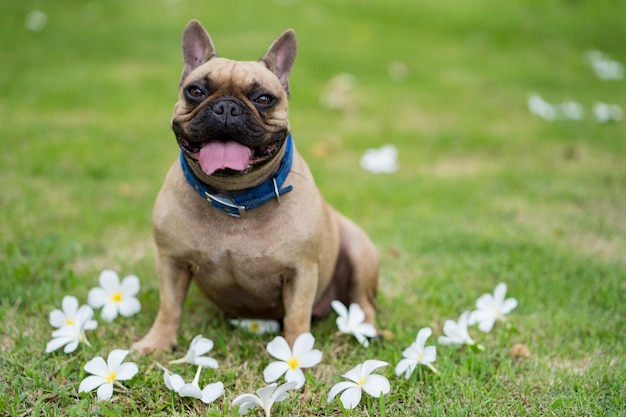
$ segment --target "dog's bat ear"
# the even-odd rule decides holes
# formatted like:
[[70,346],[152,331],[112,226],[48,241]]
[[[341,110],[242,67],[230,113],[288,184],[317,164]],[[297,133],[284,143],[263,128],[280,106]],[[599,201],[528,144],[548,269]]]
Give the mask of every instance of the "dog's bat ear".
[[289,97],[289,85],[288,78],[297,53],[297,45],[295,32],[292,29],[288,29],[277,38],[270,46],[267,52],[260,60],[265,66],[277,76],[286,92]]
[[215,48],[209,34],[199,21],[195,20],[191,20],[187,25],[183,33],[182,47],[183,51],[184,66],[180,84],[182,84],[187,77],[194,69],[216,56]]

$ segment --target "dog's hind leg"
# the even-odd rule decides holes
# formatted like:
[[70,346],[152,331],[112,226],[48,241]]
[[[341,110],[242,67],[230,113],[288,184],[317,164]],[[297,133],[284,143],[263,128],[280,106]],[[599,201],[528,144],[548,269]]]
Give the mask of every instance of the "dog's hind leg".
[[331,283],[325,292],[317,302],[313,310],[314,316],[319,317],[325,315],[330,309],[330,301],[337,299],[347,306],[352,303],[358,303],[364,312],[366,322],[375,325],[376,301],[376,296],[379,273],[379,260],[377,251],[374,245],[362,229],[350,220],[337,212],[337,220],[339,224],[340,243],[338,256],[335,269]]

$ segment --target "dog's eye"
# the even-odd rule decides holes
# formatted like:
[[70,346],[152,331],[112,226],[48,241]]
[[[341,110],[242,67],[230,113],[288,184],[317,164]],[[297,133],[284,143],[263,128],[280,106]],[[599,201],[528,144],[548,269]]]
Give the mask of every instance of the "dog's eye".
[[254,102],[261,105],[268,105],[272,103],[274,99],[273,97],[267,94],[262,94],[254,99]]
[[205,93],[203,89],[195,85],[190,86],[185,89],[187,96],[192,99],[199,99],[204,97]]

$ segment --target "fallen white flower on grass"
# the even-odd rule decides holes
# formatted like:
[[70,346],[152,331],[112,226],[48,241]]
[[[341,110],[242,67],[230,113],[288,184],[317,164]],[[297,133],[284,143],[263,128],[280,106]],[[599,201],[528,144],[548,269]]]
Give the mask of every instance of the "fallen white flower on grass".
[[247,414],[250,409],[258,406],[264,410],[266,417],[271,417],[270,411],[273,404],[285,400],[288,396],[287,391],[296,387],[297,383],[298,382],[292,381],[279,386],[275,382],[266,387],[256,390],[257,395],[251,394],[243,394],[235,398],[232,403],[233,406],[239,406],[239,414]]
[[367,360],[363,363],[358,365],[343,375],[343,377],[350,380],[338,383],[332,387],[329,393],[327,401],[330,403],[339,393],[343,391],[340,397],[341,402],[346,409],[354,409],[360,402],[363,391],[372,396],[378,399],[382,394],[387,394],[390,390],[390,384],[387,378],[381,375],[371,374],[375,370],[389,364],[378,360]]
[[594,106],[593,110],[597,123],[606,123],[611,121],[618,122],[622,120],[623,116],[623,110],[619,105],[615,104],[609,104],[602,102],[597,102]]
[[[49,316],[49,322],[52,327],[60,328],[66,325],[74,325],[82,318],[79,318],[79,303],[76,297],[67,295],[62,299],[62,310],[56,309],[51,312]],[[87,330],[91,330],[97,328],[98,323],[94,320],[85,321],[83,328]],[[81,315],[82,315],[86,312],[83,311]]]
[[206,356],[201,356],[212,350],[213,346],[214,346],[213,341],[198,334],[191,342],[188,350],[186,354],[183,358],[173,360],[168,363],[172,364],[183,363],[187,363],[195,365],[200,365],[204,368],[218,368],[219,366],[217,361],[213,358]]
[[280,324],[275,320],[268,320],[246,319],[233,319],[229,322],[235,326],[256,334],[277,333],[280,331]]
[[557,115],[556,111],[553,105],[543,99],[543,98],[536,94],[531,94],[528,99],[528,107],[531,113],[536,115],[542,118],[547,121],[552,121],[556,119]]
[[585,56],[597,77],[601,80],[607,81],[610,80],[621,80],[624,76],[624,67],[620,62],[613,60],[606,54],[598,50],[590,50],[585,53]]
[[365,314],[361,307],[357,304],[353,302],[347,309],[344,304],[337,300],[332,300],[331,305],[332,307],[339,316],[337,317],[336,321],[339,331],[345,334],[352,334],[363,346],[368,347],[369,343],[368,337],[375,337],[377,333],[375,327],[371,324],[364,322],[365,318]]
[[[88,346],[91,346],[85,335],[85,331],[95,329],[98,325],[96,321],[92,319],[94,313],[92,308],[87,305],[82,305],[76,312],[71,319],[71,324],[64,324],[52,333],[53,340],[49,341],[46,347],[46,353],[52,352],[64,346],[64,352],[69,353],[74,352],[80,343],[84,343]],[[55,314],[54,322],[57,323],[61,316]],[[51,316],[51,325],[53,320]]]
[[87,377],[80,383],[79,392],[89,392],[97,388],[97,397],[99,401],[107,400],[111,398],[113,391],[113,383],[119,381],[132,379],[138,371],[136,364],[132,362],[122,363],[129,351],[117,349],[110,352],[106,363],[102,357],[98,356],[86,363],[84,370],[92,375]]
[[[465,344],[470,345],[476,345],[475,341],[469,336],[468,329],[469,311],[464,311],[457,322],[450,320],[446,320],[443,327],[444,335],[438,337],[438,342],[443,345],[457,344],[461,345]],[[481,345],[477,345],[480,350],[485,348]]]
[[199,384],[199,379],[201,371],[203,367],[199,365],[194,378],[192,382],[186,384],[180,375],[171,373],[167,370],[164,370],[164,383],[169,389],[177,393],[182,397],[190,397],[198,399],[205,403],[211,403],[224,394],[224,387],[222,382],[213,383],[205,386],[204,389],[200,389]]
[[311,333],[302,333],[295,341],[292,350],[284,337],[280,336],[275,337],[267,346],[267,350],[270,355],[279,360],[271,363],[263,371],[265,382],[274,382],[284,374],[287,382],[297,382],[296,389],[300,389],[305,384],[305,377],[302,369],[312,367],[320,363],[322,358],[322,352],[313,348],[315,340]]
[[360,160],[360,165],[363,169],[376,174],[389,173],[395,173],[398,169],[398,164],[397,160],[398,154],[397,148],[393,145],[385,145],[378,149],[368,149],[363,155]]
[[132,275],[128,276],[120,283],[117,273],[111,270],[103,270],[99,276],[99,282],[100,286],[90,290],[88,296],[88,302],[94,308],[98,308],[102,307],[101,317],[106,321],[111,322],[119,314],[125,317],[129,317],[140,311],[141,307],[139,300],[135,297],[139,291],[140,285],[138,277]]
[[507,287],[505,283],[501,283],[496,286],[493,294],[485,294],[478,298],[476,305],[477,310],[470,313],[468,321],[469,325],[478,324],[478,328],[485,333],[490,332],[494,325],[496,320],[505,321],[505,315],[517,307],[518,303],[515,298],[505,299]]
[[436,359],[436,348],[432,346],[425,347],[426,340],[431,336],[432,332],[431,328],[423,328],[417,333],[416,341],[403,351],[403,355],[404,359],[400,360],[395,369],[395,374],[399,376],[404,373],[406,379],[408,379],[419,364],[425,365],[435,373],[437,373],[437,371],[432,364]]

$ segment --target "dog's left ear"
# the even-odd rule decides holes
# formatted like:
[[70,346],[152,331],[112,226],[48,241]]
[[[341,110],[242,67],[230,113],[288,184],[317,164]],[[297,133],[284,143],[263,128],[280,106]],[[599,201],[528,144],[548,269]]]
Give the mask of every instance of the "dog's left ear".
[[190,73],[196,68],[216,56],[215,48],[209,34],[199,21],[194,19],[190,21],[184,29],[182,42],[184,65],[183,71],[180,83],[181,85]]
[[286,91],[288,98],[290,94],[288,78],[297,53],[297,45],[295,32],[291,29],[288,29],[273,42],[264,56],[260,60],[265,66],[277,76]]

